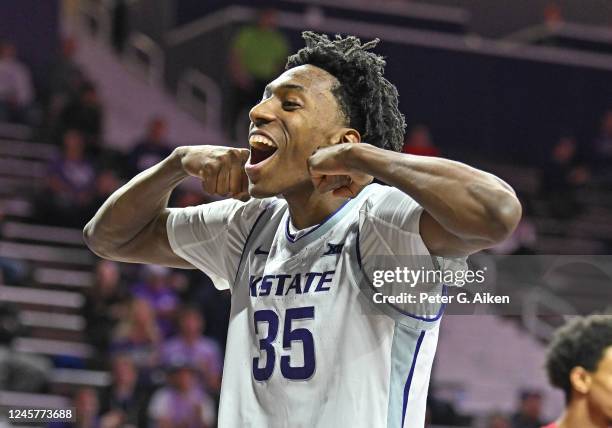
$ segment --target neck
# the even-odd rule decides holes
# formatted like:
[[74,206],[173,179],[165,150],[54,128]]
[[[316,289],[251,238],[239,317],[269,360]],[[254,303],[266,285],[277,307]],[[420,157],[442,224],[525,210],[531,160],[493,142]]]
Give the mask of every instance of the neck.
[[331,214],[337,210],[348,199],[335,197],[329,192],[323,194],[311,187],[309,191],[297,191],[283,195],[288,204],[292,225],[300,230],[320,223]]
[[599,412],[595,412],[589,405],[587,399],[576,399],[571,401],[567,407],[565,412],[559,420],[557,424],[559,428],[609,428],[609,422],[605,416]]
[[135,383],[131,381],[127,383],[118,384],[115,388],[116,395],[120,396],[127,395],[131,394],[134,389]]
[[184,334],[183,337],[184,342],[190,345],[191,345],[196,342],[196,341],[199,336],[193,336],[188,334]]

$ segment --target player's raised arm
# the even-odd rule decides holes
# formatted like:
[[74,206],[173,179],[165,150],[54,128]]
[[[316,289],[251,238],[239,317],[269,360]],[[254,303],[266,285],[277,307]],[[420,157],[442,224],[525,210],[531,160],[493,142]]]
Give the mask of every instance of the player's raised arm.
[[400,154],[366,144],[344,143],[321,149],[308,160],[314,183],[323,175],[344,175],[354,179],[348,185],[337,188],[334,193],[344,196],[351,196],[360,188],[364,175],[373,176],[413,197],[425,210],[420,221],[420,234],[431,253],[442,256],[462,257],[494,245],[509,236],[515,228],[521,217],[521,206],[512,188],[498,177],[456,161],[440,158]]
[[189,175],[201,178],[205,192],[227,196],[240,197],[246,194],[248,182],[244,173],[244,166],[249,154],[249,150],[214,146],[189,146],[176,148],[171,155],[158,164],[138,174],[123,186],[113,193],[84,228],[84,238],[89,248],[101,257],[118,261],[157,264],[175,267],[192,268],[192,265],[175,254],[170,246],[166,229],[166,221],[168,213],[167,203],[172,190]]

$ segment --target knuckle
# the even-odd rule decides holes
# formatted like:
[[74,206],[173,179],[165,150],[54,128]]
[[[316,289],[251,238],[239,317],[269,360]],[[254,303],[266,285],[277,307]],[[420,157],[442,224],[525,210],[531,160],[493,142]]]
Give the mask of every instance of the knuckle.
[[213,162],[206,162],[202,167],[203,175],[205,176],[209,176],[213,174],[215,172],[216,168]]

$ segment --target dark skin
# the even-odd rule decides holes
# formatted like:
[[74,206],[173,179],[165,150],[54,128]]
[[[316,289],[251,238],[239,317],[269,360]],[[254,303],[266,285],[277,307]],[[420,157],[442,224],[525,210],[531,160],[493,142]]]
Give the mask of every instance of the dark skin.
[[330,73],[311,65],[304,65],[287,71],[269,84],[262,101],[251,110],[251,133],[262,133],[278,148],[271,157],[254,165],[250,150],[213,146],[178,147],[169,158],[140,174],[114,193],[84,229],[85,239],[92,250],[101,256],[121,261],[162,264],[167,266],[193,267],[174,254],[170,247],[165,226],[168,213],[167,201],[171,191],[188,175],[201,179],[205,190],[209,193],[240,198],[248,194],[258,198],[281,195],[286,199],[294,226],[300,229],[319,223],[348,199],[354,196],[375,177],[405,192],[423,206],[425,211],[420,220],[420,233],[431,253],[446,256],[465,256],[500,242],[511,233],[520,219],[521,207],[512,189],[495,176],[460,163],[440,158],[428,158],[390,152],[362,142],[360,133],[347,123],[331,90],[339,82]]
[[579,366],[573,368],[570,373],[570,380],[572,387],[572,395],[564,413],[557,422],[558,428],[608,428],[612,423],[612,346],[609,346],[604,352],[594,372]]

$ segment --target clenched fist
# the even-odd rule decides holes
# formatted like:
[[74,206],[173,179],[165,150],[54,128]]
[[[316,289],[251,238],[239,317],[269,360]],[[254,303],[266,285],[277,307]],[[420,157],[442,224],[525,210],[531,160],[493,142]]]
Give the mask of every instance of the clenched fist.
[[206,145],[190,146],[181,147],[179,152],[183,170],[189,175],[199,178],[202,182],[203,190],[210,194],[241,199],[248,197],[248,178],[244,170],[244,166],[250,154],[248,149]]
[[308,166],[312,182],[317,190],[322,193],[328,192],[332,192],[334,196],[354,198],[366,185],[372,182],[373,177],[369,175],[353,169],[350,165],[349,159],[350,151],[357,145],[354,143],[341,143],[319,149],[308,158]]

